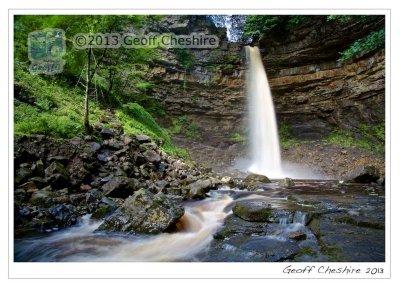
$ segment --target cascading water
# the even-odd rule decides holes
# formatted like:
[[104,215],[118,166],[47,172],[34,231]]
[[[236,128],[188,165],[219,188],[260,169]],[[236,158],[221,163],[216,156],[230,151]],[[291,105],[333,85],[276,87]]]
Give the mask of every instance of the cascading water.
[[263,65],[261,56],[258,47],[254,47],[246,46],[246,53],[248,66],[247,79],[247,93],[249,101],[250,142],[252,163],[248,171],[273,177],[282,177],[281,158],[279,141],[274,106],[270,89],[266,73]]
[[130,237],[94,232],[101,222],[91,221],[89,215],[85,216],[81,221],[79,225],[62,231],[56,232],[45,238],[41,236],[16,240],[15,245],[15,261],[100,261],[183,261],[192,260],[193,256],[202,251],[213,239],[213,235],[225,218],[231,212],[225,208],[232,203],[233,199],[228,195],[215,192],[210,198],[200,201],[188,203],[185,208],[185,213],[178,225],[180,230],[175,233],[165,233],[153,236],[134,236]]

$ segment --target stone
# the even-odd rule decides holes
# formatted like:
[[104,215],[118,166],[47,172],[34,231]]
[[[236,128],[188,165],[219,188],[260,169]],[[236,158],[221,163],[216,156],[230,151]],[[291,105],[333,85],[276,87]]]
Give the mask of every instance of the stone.
[[103,219],[107,217],[113,213],[116,209],[116,206],[106,205],[108,204],[103,204],[100,206],[92,213],[91,218],[94,219],[98,220]]
[[89,144],[88,142],[86,146],[87,150],[88,150],[92,152],[94,152],[98,151],[101,147],[101,145],[99,143],[95,142],[89,142]]
[[108,139],[112,137],[113,135],[114,137],[114,132],[109,128],[102,128],[102,130],[100,132],[101,136],[106,139]]
[[102,151],[101,149],[97,155],[97,160],[98,160],[102,162],[106,162],[108,161],[108,157],[111,155],[111,151],[106,149],[102,149]]
[[55,219],[60,225],[65,226],[70,226],[76,223],[77,219],[76,218],[75,212],[75,208],[74,206],[70,204],[66,205],[64,204],[60,204],[62,205],[57,205],[52,207],[48,209],[48,211],[54,220]]
[[104,195],[105,194],[96,189],[90,189],[86,194],[86,201],[87,203],[91,203],[100,202],[102,198]]
[[31,181],[30,181],[28,182],[27,182],[19,186],[19,188],[23,189],[28,192],[32,192],[37,190],[38,189],[35,183]]
[[228,176],[224,176],[221,180],[222,183],[225,184],[230,185],[234,185],[234,181],[233,178]]
[[359,183],[365,183],[376,182],[379,178],[379,172],[377,168],[371,165],[360,165],[358,166],[347,173],[344,178],[345,181],[349,181]]
[[39,160],[35,162],[32,166],[32,173],[33,171],[35,175],[43,175],[44,173],[44,165],[42,160]]
[[151,138],[149,136],[145,135],[136,135],[135,138],[139,143],[147,143],[151,142]]
[[81,184],[80,186],[80,190],[83,191],[88,191],[92,189],[92,187],[90,185],[86,184]]
[[46,180],[44,178],[40,177],[33,177],[29,179],[29,181],[34,182],[36,186],[40,189],[41,189],[47,186],[48,184]]
[[51,184],[54,188],[58,189],[64,187],[68,185],[69,177],[69,175],[67,171],[64,166],[60,163],[56,161],[54,161],[46,168],[45,173],[46,181]]
[[189,199],[201,198],[205,198],[208,191],[214,187],[214,186],[213,182],[209,179],[200,179],[202,180],[198,180],[195,182],[190,184],[189,186],[189,190],[188,195]]
[[49,191],[43,190],[40,190],[33,192],[29,201],[31,204],[38,205],[40,206],[49,204],[52,197],[54,197],[54,193]]
[[278,184],[280,185],[278,186],[286,187],[290,187],[295,186],[295,185],[294,181],[290,178],[286,177],[286,178],[279,180]]
[[235,215],[247,221],[254,222],[266,222],[270,221],[273,216],[273,210],[270,204],[266,202],[262,201],[238,201],[232,210]]
[[134,195],[126,199],[122,206],[118,209],[103,222],[98,229],[98,231],[120,232],[135,233],[161,233],[173,228],[184,213],[184,208],[171,199],[167,196],[161,193],[154,195],[143,189],[138,190]]
[[288,234],[288,238],[294,240],[299,241],[306,240],[307,238],[307,234],[303,232],[299,231],[295,231],[297,232],[292,232]]
[[138,184],[136,179],[133,179],[121,176],[116,176],[112,178],[111,179],[111,180],[103,185],[102,189],[107,197],[121,198],[125,198],[133,194],[134,192],[137,188]]
[[85,201],[86,195],[84,194],[72,194],[70,195],[69,196],[69,202],[76,206],[78,206],[84,199]]
[[52,156],[48,158],[48,162],[50,163],[56,161],[64,165],[68,164],[69,158],[64,156]]
[[271,183],[271,182],[268,177],[263,175],[257,174],[251,174],[247,176],[243,181],[245,183],[259,182],[264,183]]
[[123,138],[123,142],[126,146],[127,145],[131,144],[133,140],[131,140],[133,139],[127,136],[124,136]]
[[23,168],[19,168],[15,173],[14,178],[15,183],[18,184],[26,180],[31,176],[32,172],[32,170],[31,169],[26,167],[21,167]]
[[161,157],[159,153],[158,153],[153,150],[148,150],[144,152],[143,155],[147,161],[148,162],[152,163],[156,163],[156,164],[160,162],[161,161]]

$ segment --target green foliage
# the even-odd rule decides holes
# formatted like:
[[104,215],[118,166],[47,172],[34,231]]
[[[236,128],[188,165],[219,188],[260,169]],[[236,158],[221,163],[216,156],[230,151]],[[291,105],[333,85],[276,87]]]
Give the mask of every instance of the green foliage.
[[[26,67],[17,61],[15,67],[15,72],[14,87],[15,91],[14,108],[14,131],[15,135],[45,134],[50,136],[66,138],[75,136],[83,133],[82,122],[83,113],[82,98],[82,94],[80,90],[66,87],[58,83],[53,77],[43,78],[37,75],[33,75],[26,71]],[[95,103],[91,103],[91,119],[93,123],[98,123],[102,112]]]
[[246,140],[246,137],[242,136],[240,133],[236,132],[237,133],[233,133],[230,139],[231,139],[231,141],[238,143],[242,143],[246,142],[247,138]]
[[243,38],[246,40],[260,35],[265,32],[269,31],[278,26],[281,22],[280,16],[270,15],[249,15],[247,18],[243,30],[244,28]]
[[244,30],[243,39],[246,41],[255,37],[259,37],[261,34],[274,32],[275,31],[285,31],[287,27],[291,27],[299,25],[311,19],[316,16],[300,15],[293,15],[289,16],[285,15],[249,15],[246,19],[243,30]]
[[146,80],[141,80],[136,83],[136,87],[139,91],[144,92],[149,92],[154,86],[155,85],[151,82],[145,81]]
[[363,55],[378,49],[385,46],[385,31],[383,27],[381,30],[372,32],[365,37],[356,41],[347,49],[340,53],[341,56],[339,60],[344,61],[358,56]]
[[116,112],[116,117],[123,125],[124,132],[132,135],[145,134],[151,137],[156,141],[161,141],[162,145],[161,147],[166,153],[179,156],[181,157],[188,158],[189,156],[187,151],[182,149],[176,148],[172,143],[170,136],[167,131],[159,126],[151,115],[151,114],[146,111],[147,110],[137,103],[130,103],[123,105],[122,109],[118,109]]
[[200,138],[200,134],[198,126],[193,122],[185,115],[182,115],[172,120],[172,127],[169,128],[169,132],[173,135],[183,135],[191,139],[198,139]]
[[279,133],[280,145],[282,148],[289,148],[296,145],[300,143],[301,141],[295,138],[292,134],[290,126],[287,123],[283,122],[281,123],[279,123],[279,130],[278,128]]
[[191,96],[191,102],[196,105],[198,105],[200,101],[200,97],[196,95],[192,95],[194,96]]
[[330,22],[346,23],[353,22],[359,22],[357,21],[363,22],[370,21],[375,19],[380,16],[370,15],[328,15],[326,18],[327,21]]
[[176,55],[179,62],[185,70],[186,71],[190,70],[192,67],[194,63],[194,56],[188,49],[184,49],[178,48],[173,50]]
[[290,18],[288,20],[288,25],[292,26],[296,26],[306,22],[310,19],[310,16],[304,15],[292,15],[294,16],[290,16]]
[[362,124],[353,132],[349,130],[337,129],[333,130],[326,140],[330,143],[339,145],[343,147],[356,147],[377,153],[384,153],[385,149],[385,127],[384,123],[377,123],[379,124],[372,125]]

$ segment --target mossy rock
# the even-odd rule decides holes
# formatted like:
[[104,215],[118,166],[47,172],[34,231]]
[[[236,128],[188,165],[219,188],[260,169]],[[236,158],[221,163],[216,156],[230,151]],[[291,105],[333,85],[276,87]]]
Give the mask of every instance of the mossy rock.
[[232,210],[235,215],[247,221],[254,222],[265,222],[270,221],[273,216],[273,210],[270,204],[266,202],[262,201],[244,201],[236,203]]

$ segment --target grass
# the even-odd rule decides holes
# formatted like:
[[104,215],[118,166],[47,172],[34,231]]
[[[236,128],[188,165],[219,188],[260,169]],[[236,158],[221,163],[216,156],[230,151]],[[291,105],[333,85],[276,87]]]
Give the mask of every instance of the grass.
[[230,140],[236,143],[245,143],[247,139],[247,138],[241,135],[240,133],[236,132],[237,133],[233,133],[230,139],[232,139]]
[[[56,137],[67,138],[84,134],[83,121],[83,92],[76,88],[66,87],[51,77],[43,78],[37,75],[34,75],[23,69],[23,66],[17,63],[15,69],[15,78],[14,85],[15,89],[14,108],[14,133],[16,136],[37,134],[44,134]],[[90,120],[92,124],[99,122],[99,118],[104,114],[95,102],[90,102]]]
[[[77,88],[73,88],[57,81],[55,77],[43,77],[29,73],[22,65],[17,63],[15,69],[14,129],[15,136],[42,134],[60,138],[70,138],[76,136],[83,136],[85,133],[83,124],[84,106],[84,95],[83,91]],[[189,159],[189,155],[187,151],[182,149],[176,148],[172,143],[170,136],[166,130],[161,128],[156,122],[150,113],[140,105],[136,103],[129,103],[116,110],[116,116],[123,126],[125,132],[132,135],[141,134],[147,134],[155,140],[162,140],[161,149],[168,154],[174,155]],[[91,125],[96,124],[106,117],[105,111],[95,101],[91,101],[89,118]],[[101,124],[105,127],[109,127],[109,124]],[[143,83],[143,87],[150,85]]]
[[340,52],[340,56],[341,56],[339,60],[342,61],[348,60],[368,53],[376,50],[385,46],[385,32],[384,27],[378,31],[371,32],[370,34],[365,37],[358,40],[351,44],[351,46],[342,52]]
[[161,149],[168,154],[179,156],[189,160],[189,155],[187,151],[183,149],[178,148],[173,145],[171,138],[168,132],[164,129],[160,127],[150,113],[145,110],[142,106],[137,103],[128,103],[120,109],[116,110],[116,116],[118,120],[122,123],[125,133],[132,135],[144,134],[150,136],[153,140],[157,141],[162,142]]
[[338,129],[333,130],[329,136],[325,139],[328,143],[335,144],[339,145],[343,147],[356,147],[376,153],[382,154],[385,150],[385,127],[384,123],[377,123],[379,124],[372,125],[362,124],[356,128],[353,132],[348,130]]
[[172,126],[167,130],[173,135],[183,135],[188,138],[193,140],[197,140],[200,139],[200,134],[198,126],[185,115],[182,115],[172,120]]
[[283,122],[279,124],[279,130],[278,128],[280,143],[281,148],[286,149],[297,145],[305,141],[300,140],[294,137],[292,134],[290,126],[287,123]]

